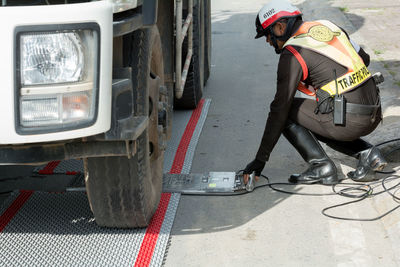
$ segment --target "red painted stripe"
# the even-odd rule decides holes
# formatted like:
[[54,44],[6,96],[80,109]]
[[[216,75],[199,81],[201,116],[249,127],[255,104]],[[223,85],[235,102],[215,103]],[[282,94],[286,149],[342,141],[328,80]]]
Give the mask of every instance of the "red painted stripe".
[[182,136],[180,143],[176,152],[175,156],[170,172],[172,174],[177,174],[181,173],[185,159],[187,151],[188,148],[199,119],[201,115],[204,102],[203,98],[199,103],[196,109],[194,110]]
[[22,206],[23,206],[33,193],[33,191],[21,191],[17,198],[14,201],[0,217],[0,234],[8,224],[18,212]]
[[[149,225],[147,229],[143,240],[135,263],[135,267],[149,266],[150,265],[161,227],[167,210],[171,195],[170,193],[162,193],[161,199],[158,208]],[[188,123],[182,136],[171,168],[170,173],[181,173],[189,145],[194,132],[201,114],[204,103],[204,99],[200,100],[197,108],[193,111]]]
[[39,170],[39,172],[37,173],[47,175],[52,174],[54,173],[54,169],[58,166],[61,161],[51,161],[53,162],[49,162],[43,169]]
[[157,242],[158,236],[164,220],[165,215],[167,210],[171,195],[170,193],[162,193],[160,201],[158,208],[153,217],[147,229],[139,251],[136,261],[134,266],[136,267],[149,266],[151,262],[153,253]]

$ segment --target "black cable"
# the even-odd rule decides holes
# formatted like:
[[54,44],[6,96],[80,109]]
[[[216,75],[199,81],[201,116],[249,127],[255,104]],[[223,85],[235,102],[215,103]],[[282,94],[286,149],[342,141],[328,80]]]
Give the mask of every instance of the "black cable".
[[395,147],[391,150],[385,153],[384,156],[387,156],[394,152],[398,150],[400,150],[400,146],[396,147]]
[[[373,191],[372,187],[368,184],[364,184],[346,183],[342,183],[338,184],[332,185],[332,189],[334,193],[335,194],[346,197],[351,198],[364,198],[369,196]],[[336,191],[336,189],[335,188],[339,185],[357,185],[356,187],[352,186],[353,187],[349,187],[339,190],[341,191]],[[347,193],[347,191],[361,191],[361,194],[356,195]],[[366,189],[362,188],[365,187],[366,187]]]
[[[399,185],[400,187],[400,182],[391,187],[387,189],[386,188],[384,184],[382,184],[382,187],[385,189],[380,192],[375,193],[371,194],[371,196],[375,196],[383,193],[390,193],[390,190],[394,189],[398,187],[399,187],[398,189],[400,189],[400,188]],[[391,178],[390,180],[394,180],[400,178],[397,176],[389,176],[384,178],[383,177],[382,182],[385,182]],[[376,183],[381,183],[380,181],[376,181]]]
[[[267,180],[267,183],[257,186],[253,190],[268,186],[273,190],[279,192],[293,195],[312,196],[317,196],[338,195],[351,198],[359,198],[356,200],[347,202],[332,206],[327,207],[322,210],[322,214],[328,217],[336,219],[348,220],[359,221],[368,221],[377,220],[387,215],[398,208],[397,207],[375,218],[367,219],[359,219],[340,217],[327,214],[326,211],[332,209],[343,206],[362,201],[373,194],[373,189],[371,185],[379,183],[376,181],[369,184],[347,183],[343,183],[337,184],[332,186],[333,192],[331,193],[306,193],[294,192],[276,188],[273,186],[280,185],[294,185],[298,186],[303,184],[283,183],[270,183],[268,177],[264,175],[259,176]],[[183,193],[183,195],[211,196],[234,196],[247,194],[253,191],[244,191],[231,192],[227,193],[205,193],[197,194]],[[334,188],[344,185],[352,185],[352,187],[347,187],[338,191]],[[375,195],[383,193],[396,187],[400,184],[400,182],[392,187],[381,192],[375,193]],[[357,194],[357,195],[346,193],[350,191],[361,191],[361,194]],[[241,172],[240,170],[237,174]]]
[[[334,216],[327,213],[327,211],[336,208],[341,207],[355,203],[360,202],[369,197],[378,195],[384,193],[388,193],[395,199],[400,202],[400,197],[398,197],[394,194],[389,191],[399,186],[400,182],[390,188],[386,188],[385,183],[388,179],[392,180],[396,179],[390,176],[380,181],[373,181],[375,182],[361,184],[357,183],[340,183],[332,186],[333,193],[316,194],[312,193],[302,193],[283,190],[274,187],[274,185],[298,185],[300,184],[280,183],[272,183],[268,186],[273,190],[283,193],[295,195],[312,196],[338,195],[350,198],[357,198],[354,200],[331,206],[325,208],[320,212],[325,216],[335,219],[353,221],[375,221],[380,219],[384,217],[394,211],[400,208],[400,205],[397,206],[386,212],[385,213],[373,218],[353,218]],[[372,185],[382,183],[384,190],[380,192],[374,193]],[[336,187],[345,185],[352,187],[347,187],[338,191]],[[361,194],[350,194],[351,191],[361,191]],[[400,191],[400,188],[396,189]]]
[[[389,191],[395,187],[392,187],[388,189],[386,188],[385,183],[388,177],[384,177],[386,178],[382,179],[382,186],[387,193],[392,196],[394,200],[400,201],[400,198],[398,197],[394,194]],[[400,189],[400,188],[396,190],[396,191]]]
[[[396,195],[399,190],[400,192],[400,188],[399,188],[395,190],[393,194]],[[393,199],[395,200],[394,201],[400,204],[400,200],[399,202],[398,197],[397,197]]]
[[[367,198],[379,195],[383,193],[387,193],[391,195],[396,202],[400,203],[400,198],[395,193],[391,193],[390,190],[397,188],[396,192],[400,190],[400,181],[394,185],[389,188],[386,187],[385,183],[390,180],[394,180],[400,177],[387,176],[381,181],[376,181],[368,183],[341,183],[333,185],[332,186],[333,193],[316,194],[314,193],[302,193],[289,191],[276,188],[274,185],[298,185],[300,184],[282,183],[271,183],[267,185],[272,189],[278,192],[294,195],[313,196],[317,196],[338,195],[350,198],[357,198],[354,200],[331,206],[324,208],[321,212],[323,215],[334,219],[352,221],[375,221],[380,219],[386,216],[399,208],[400,208],[400,205],[399,205],[380,215],[376,217],[372,218],[357,218],[341,217],[328,214],[327,211],[336,208],[341,207],[360,202]],[[380,182],[384,189],[379,192],[373,192],[377,186],[373,186],[379,184]],[[349,186],[340,190],[335,189],[340,186]],[[357,194],[348,193],[353,191],[362,192]]]
[[[399,178],[388,176],[381,180],[383,181],[376,181],[369,183],[365,183],[361,184],[357,183],[341,183],[333,185],[332,186],[333,193],[304,193],[288,191],[274,187],[276,185],[301,185],[303,184],[283,183],[270,183],[268,177],[264,175],[259,176],[267,179],[267,183],[255,187],[253,191],[260,188],[268,186],[275,191],[287,194],[307,196],[321,196],[338,195],[350,198],[357,198],[354,200],[331,206],[324,208],[321,212],[324,216],[335,219],[350,221],[376,221],[386,216],[399,208],[399,205],[384,213],[374,218],[357,218],[341,217],[328,214],[327,211],[333,209],[360,202],[369,197],[375,196],[384,193],[389,193],[396,202],[400,203],[400,197],[397,197],[395,193],[391,193],[390,190],[397,188],[396,193],[400,188],[400,182],[390,188],[386,188],[385,183],[388,179],[393,180]],[[197,194],[183,193],[183,195],[212,196],[233,196],[251,193],[252,191],[243,190],[243,191],[224,193],[207,193]],[[374,185],[379,183],[383,185],[384,190],[373,194]],[[339,190],[335,188],[339,186],[352,186]],[[352,194],[347,192],[358,191],[362,194]]]
[[[304,193],[289,191],[277,188],[274,186],[281,185],[304,185],[304,183],[270,183],[269,178],[266,176],[261,174],[260,176],[266,179],[267,183],[255,187],[253,191],[259,188],[265,187],[267,186],[273,190],[278,192],[292,195],[313,196],[323,196],[338,195],[349,198],[354,198],[357,200],[354,200],[331,206],[324,208],[321,212],[323,215],[334,219],[352,221],[376,221],[386,216],[400,207],[399,205],[384,213],[374,218],[353,218],[334,216],[327,213],[327,211],[336,208],[345,206],[363,201],[365,199],[385,193],[391,195],[395,202],[400,203],[400,197],[396,196],[396,192],[400,190],[400,182],[389,188],[386,188],[385,184],[389,179],[392,180],[400,178],[398,177],[389,176],[382,179],[382,181],[376,181],[368,183],[342,183],[332,185],[332,193]],[[185,195],[220,196],[226,196],[243,195],[252,192],[244,190],[243,191],[224,193],[222,193],[182,194]],[[400,141],[400,137],[380,143],[374,146],[379,146],[396,141]],[[374,192],[375,187],[376,189],[378,183],[381,183],[383,190],[379,192]],[[400,146],[391,150],[384,155],[386,156],[400,149]],[[395,170],[387,172],[383,171],[377,171],[377,173],[392,174],[396,172]],[[335,189],[340,186],[348,186],[340,190]],[[322,185],[318,183],[305,183],[308,185],[314,185],[312,184]],[[390,190],[398,188],[395,193],[391,193]],[[245,170],[241,170],[236,173],[237,175]],[[352,192],[359,192],[356,194]]]
[[[377,184],[381,184],[381,181],[377,180],[379,181],[375,181],[367,183],[341,183],[334,185],[333,186],[333,191],[339,195],[340,195],[352,198],[357,198],[365,196],[363,195],[365,194],[357,195],[353,195],[345,193],[343,192],[348,191],[357,190],[365,192],[366,195],[371,196],[375,196],[386,192],[386,190],[381,191],[379,192],[373,193],[373,191],[377,186],[373,187],[373,185]],[[346,188],[340,191],[335,191],[335,187],[340,185],[354,185],[357,187],[352,187]],[[395,188],[398,186],[400,186],[400,182],[395,185],[387,190],[390,190]],[[386,177],[386,179],[392,178],[391,180],[397,179],[399,177],[395,177],[389,176],[390,177]],[[363,187],[367,187],[370,189],[368,190],[364,190],[360,189]]]
[[[335,193],[304,193],[298,192],[288,191],[274,187],[276,185],[306,185],[304,184],[283,183],[271,183],[267,185],[273,190],[282,193],[294,195],[311,196],[320,196],[335,195]],[[315,185],[313,184],[306,184],[309,185]],[[321,185],[319,184],[314,184],[317,185]]]
[[[341,207],[362,201],[370,196],[375,196],[382,193],[387,193],[391,195],[394,199],[399,200],[400,200],[400,198],[396,196],[392,193],[389,191],[399,186],[400,182],[390,188],[386,188],[385,183],[390,178],[394,179],[393,177],[389,176],[384,178],[380,182],[384,190],[381,192],[376,193],[372,194],[372,187],[369,185],[378,183],[378,181],[368,184],[369,188],[371,188],[371,193],[365,195],[356,200],[347,202],[327,207],[322,210],[322,214],[328,217],[336,219],[352,221],[375,221],[380,219],[384,217],[394,211],[400,208],[400,205],[397,205],[397,206],[382,214],[376,217],[372,218],[360,218],[354,219],[356,218],[340,217],[331,215],[325,212],[327,211],[334,208]],[[396,191],[400,189],[399,187]]]
[[[394,211],[400,208],[400,205],[397,206],[375,218],[365,218],[357,219],[353,218],[341,217],[330,215],[325,211],[329,211],[328,210],[348,205],[362,201],[369,197],[376,196],[383,193],[388,193],[398,203],[400,203],[400,197],[397,197],[395,193],[390,192],[390,190],[397,188],[395,192],[399,191],[400,182],[389,188],[387,188],[385,184],[389,179],[393,180],[400,177],[386,176],[388,177],[383,178],[381,182],[377,181],[366,184],[362,184],[357,187],[349,187],[346,191],[354,191],[356,190],[364,192],[358,195],[354,195],[345,193],[346,189],[336,192],[340,195],[347,197],[356,198],[360,199],[355,200],[328,207],[322,210],[322,214],[328,217],[336,219],[354,221],[373,221],[378,220],[384,217]],[[381,183],[383,190],[379,192],[373,193],[374,187],[371,186],[378,183]],[[374,146],[379,146],[396,141],[400,141],[400,138],[397,138],[386,141],[380,143]],[[394,148],[384,155],[387,156],[395,151],[399,150],[400,146]],[[388,174],[392,174],[397,171],[376,171],[379,173]],[[367,186],[368,190],[361,188]],[[335,186],[332,187],[333,191],[335,192]]]
[[376,145],[374,146],[379,146],[389,143],[397,141],[400,141],[400,138],[395,138],[397,139],[392,139],[379,143]]
[[326,211],[331,209],[348,205],[358,202],[359,202],[367,198],[367,196],[364,197],[353,201],[351,201],[347,202],[324,208],[321,212],[324,216],[335,219],[353,221],[374,221],[378,220],[382,218],[399,208],[400,208],[400,205],[399,205],[394,208],[390,210],[385,213],[373,218],[357,218],[340,217],[327,214]]

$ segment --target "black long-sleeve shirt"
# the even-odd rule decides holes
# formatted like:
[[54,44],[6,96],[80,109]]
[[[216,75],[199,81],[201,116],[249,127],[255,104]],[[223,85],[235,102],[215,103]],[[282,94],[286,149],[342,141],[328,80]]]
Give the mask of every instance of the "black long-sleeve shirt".
[[[285,48],[280,55],[277,72],[277,89],[274,99],[270,105],[270,109],[261,143],[256,158],[261,161],[267,161],[285,126],[291,106],[293,100],[297,90],[298,85],[302,78],[303,73],[302,68],[296,57]],[[308,76],[305,83],[315,88],[319,88],[324,85],[333,80],[333,69],[336,69],[337,75],[339,77],[347,72],[348,69],[329,58],[309,49],[293,46],[300,54],[306,62],[308,69]],[[351,91],[344,94],[348,102],[355,103],[372,105],[376,103],[377,99],[376,88],[371,79]],[[367,67],[369,64],[369,56],[361,47],[358,53]],[[293,28],[295,32],[303,21],[298,21]]]

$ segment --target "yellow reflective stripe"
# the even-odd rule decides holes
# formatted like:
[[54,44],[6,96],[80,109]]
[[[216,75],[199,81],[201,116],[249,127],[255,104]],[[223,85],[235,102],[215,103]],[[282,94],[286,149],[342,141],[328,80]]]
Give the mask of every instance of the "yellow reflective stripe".
[[[338,93],[341,94],[354,88],[361,84],[369,78],[371,77],[371,73],[370,73],[365,65],[360,69],[356,71],[350,72],[343,75],[337,79]],[[327,92],[332,96],[336,94],[336,87],[335,80],[334,80],[319,88]]]

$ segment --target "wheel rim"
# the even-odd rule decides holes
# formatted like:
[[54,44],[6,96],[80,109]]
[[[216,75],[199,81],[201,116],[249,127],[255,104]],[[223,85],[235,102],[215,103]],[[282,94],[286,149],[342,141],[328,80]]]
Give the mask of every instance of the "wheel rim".
[[153,171],[153,162],[163,155],[163,146],[165,139],[161,129],[159,127],[158,117],[159,109],[168,99],[164,96],[160,95],[160,89],[164,83],[164,76],[163,59],[161,46],[161,42],[159,38],[155,38],[155,41],[152,47],[150,63],[150,71],[148,76],[149,98],[149,146],[152,147],[152,152],[150,160],[150,167]]

